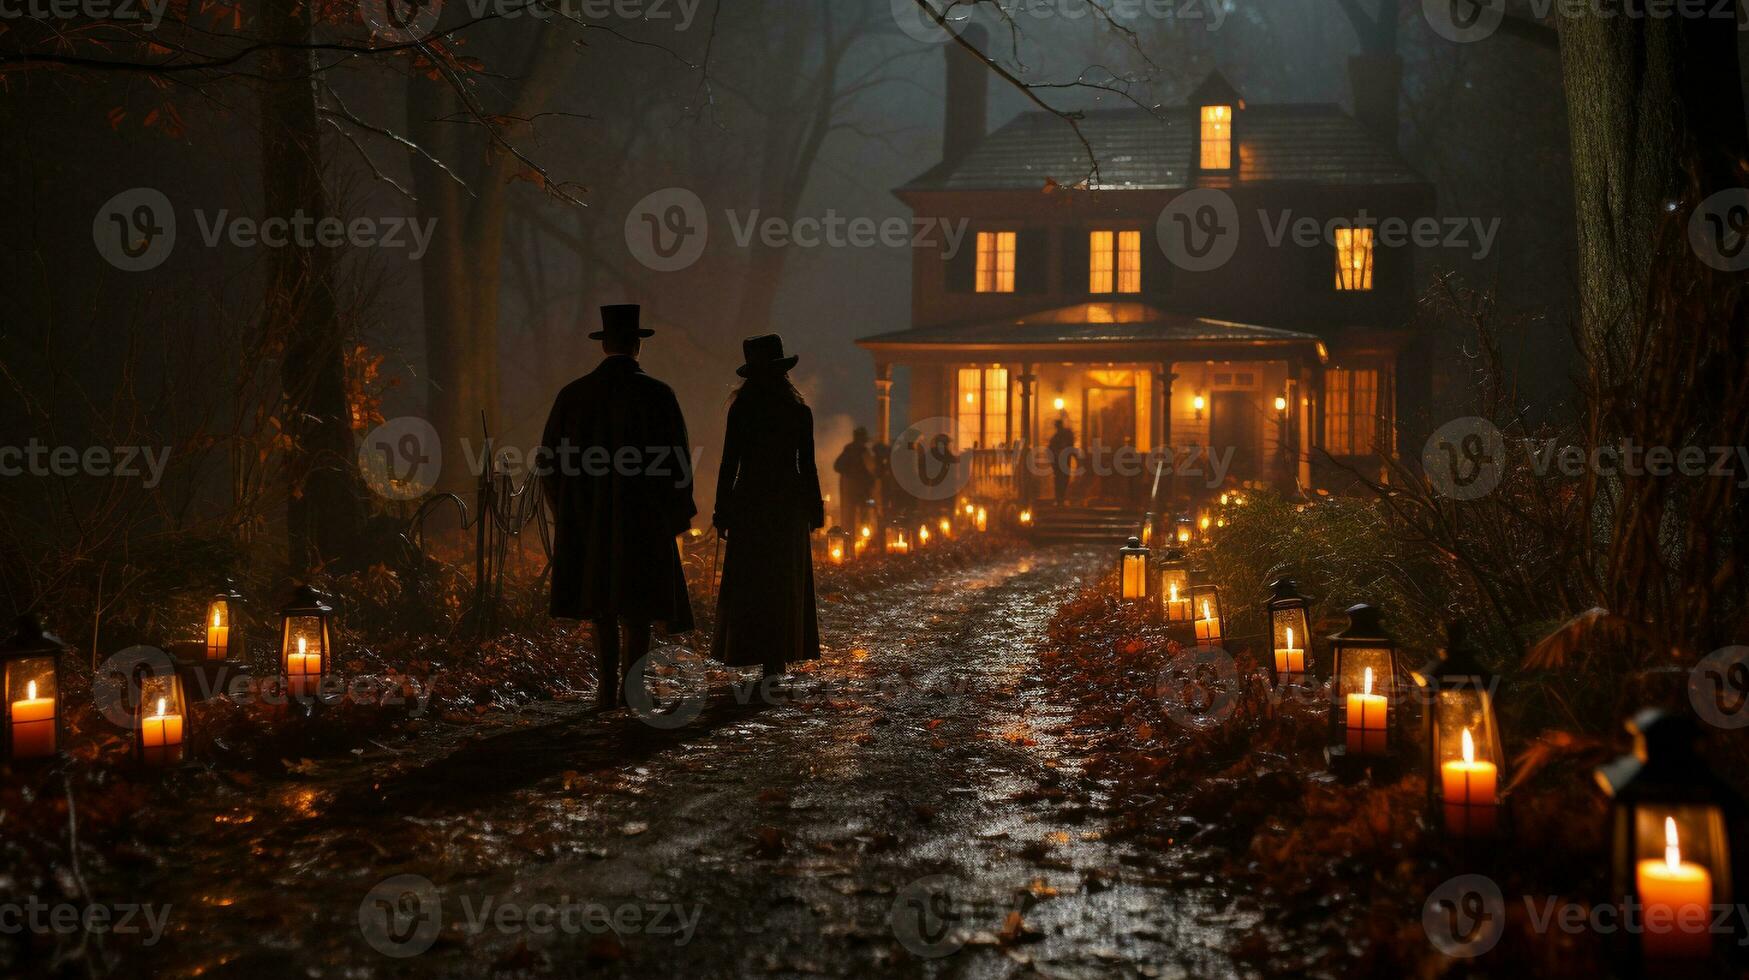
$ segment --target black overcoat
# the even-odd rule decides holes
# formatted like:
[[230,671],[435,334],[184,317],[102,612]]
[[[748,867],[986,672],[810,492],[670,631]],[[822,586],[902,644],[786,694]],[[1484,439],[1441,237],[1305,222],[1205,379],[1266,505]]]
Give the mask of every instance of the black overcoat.
[[712,657],[728,665],[780,664],[818,658],[820,650],[809,530],[824,526],[824,510],[815,458],[812,412],[783,386],[753,381],[737,395],[729,410],[713,523],[728,532]]
[[589,619],[613,616],[662,624],[672,634],[695,627],[676,540],[694,517],[692,462],[684,419],[672,388],[643,372],[634,357],[610,356],[589,374],[569,384],[558,395],[543,432],[543,485],[555,519],[551,612],[556,617]]

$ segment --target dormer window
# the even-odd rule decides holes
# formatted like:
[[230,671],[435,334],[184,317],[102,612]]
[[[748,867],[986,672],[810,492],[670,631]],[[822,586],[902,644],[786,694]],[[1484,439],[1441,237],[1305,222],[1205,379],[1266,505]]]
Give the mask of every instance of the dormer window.
[[1011,293],[1015,291],[1015,263],[1017,234],[1013,231],[977,232],[976,254],[975,291],[982,293]]
[[1232,169],[1232,141],[1233,105],[1206,105],[1201,107],[1200,158],[1200,169],[1223,171]]
[[1092,294],[1139,293],[1141,289],[1141,233],[1135,230],[1094,230],[1089,233],[1089,283],[1088,292]]
[[1372,228],[1336,228],[1335,233],[1335,287],[1337,291],[1368,291],[1372,290],[1374,237]]

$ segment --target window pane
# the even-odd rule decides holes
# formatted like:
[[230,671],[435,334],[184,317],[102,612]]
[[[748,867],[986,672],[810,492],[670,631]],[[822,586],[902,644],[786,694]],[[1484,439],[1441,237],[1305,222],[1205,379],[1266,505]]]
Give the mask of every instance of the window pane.
[[1353,384],[1352,401],[1353,420],[1351,426],[1355,453],[1370,453],[1376,448],[1376,435],[1378,416],[1378,372],[1373,370],[1352,371]]
[[976,292],[1014,292],[1016,233],[1011,231],[997,232],[979,232],[977,236]]
[[1373,230],[1369,228],[1336,228],[1336,255],[1335,284],[1338,291],[1370,291],[1372,287],[1373,255]]
[[1339,369],[1326,370],[1325,393],[1325,430],[1324,443],[1326,451],[1334,455],[1351,454],[1349,372]]
[[964,451],[978,443],[981,415],[982,393],[980,383],[980,371],[975,368],[962,368],[957,371],[956,402],[956,440],[955,451]]
[[1330,369],[1325,372],[1325,423],[1324,448],[1333,455],[1363,455],[1372,453],[1377,449],[1380,418],[1380,375],[1377,369],[1356,370]]
[[1109,231],[1091,231],[1089,238],[1089,292],[1093,294],[1109,293],[1113,291],[1113,233]]
[[1214,105],[1201,107],[1201,168],[1207,170],[1225,170],[1231,167],[1232,106]]
[[984,371],[984,414],[983,445],[988,448],[1006,444],[1009,438],[1008,397],[1008,371],[1004,368],[993,368]]
[[1117,280],[1116,291],[1120,293],[1138,293],[1141,289],[1141,233],[1137,231],[1121,231],[1117,237]]

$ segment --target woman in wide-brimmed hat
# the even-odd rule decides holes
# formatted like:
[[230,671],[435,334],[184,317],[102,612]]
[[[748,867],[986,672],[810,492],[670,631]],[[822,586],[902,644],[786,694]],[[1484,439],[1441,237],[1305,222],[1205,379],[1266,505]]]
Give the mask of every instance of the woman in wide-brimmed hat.
[[713,649],[714,658],[731,665],[763,665],[767,675],[782,673],[786,664],[819,657],[819,641],[809,531],[824,526],[824,508],[815,461],[812,413],[786,375],[799,358],[784,355],[781,337],[769,334],[743,341],[745,364],[736,372],[746,380],[737,390],[729,409],[713,522],[727,540]]

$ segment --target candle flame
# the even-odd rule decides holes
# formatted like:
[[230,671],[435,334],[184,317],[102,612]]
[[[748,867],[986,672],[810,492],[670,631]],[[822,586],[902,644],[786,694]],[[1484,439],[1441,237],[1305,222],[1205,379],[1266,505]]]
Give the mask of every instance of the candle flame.
[[1292,627],[1286,627],[1286,642],[1285,646],[1289,649],[1293,648],[1294,639],[1294,635]]
[[1469,729],[1465,727],[1462,731],[1462,753],[1464,764],[1469,765],[1474,763],[1474,743]]
[[221,627],[221,614],[219,610],[215,608],[213,614],[213,619],[212,626],[216,628]]
[[1210,612],[1208,600],[1204,599],[1202,605],[1203,618],[1206,620],[1213,618]]
[[1678,836],[1675,822],[1673,817],[1666,817],[1664,828],[1666,845],[1665,850],[1665,859],[1668,869],[1672,872],[1676,872],[1680,869],[1681,859]]
[[1177,583],[1173,583],[1169,586],[1170,592],[1170,601],[1175,603],[1179,600]]
[[1363,695],[1370,695],[1372,691],[1373,681],[1373,672],[1372,668],[1368,667],[1364,669],[1363,680]]
[[301,636],[297,640],[298,649],[298,653],[303,656],[306,652],[306,638]]
[[167,699],[160,697],[157,701],[157,708],[156,717],[161,719],[166,716]]
[[34,680],[27,683],[27,687],[26,700],[37,700],[37,685]]

